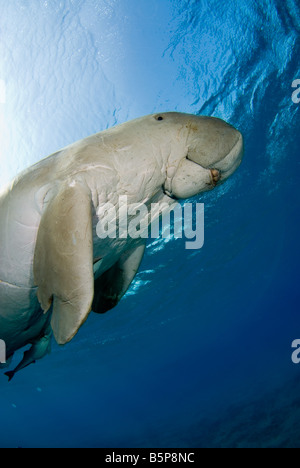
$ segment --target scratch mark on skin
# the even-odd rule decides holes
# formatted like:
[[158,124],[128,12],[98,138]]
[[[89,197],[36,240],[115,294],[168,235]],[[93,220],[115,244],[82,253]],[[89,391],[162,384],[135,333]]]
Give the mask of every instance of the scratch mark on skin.
[[0,280],[0,283],[14,288],[25,289],[32,289],[30,288],[25,288],[21,286],[16,285],[11,283],[6,282],[2,280]]

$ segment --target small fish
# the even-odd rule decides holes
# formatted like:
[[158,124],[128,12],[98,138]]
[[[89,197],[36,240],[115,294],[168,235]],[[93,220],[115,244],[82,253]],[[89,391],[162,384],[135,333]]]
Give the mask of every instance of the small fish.
[[29,350],[25,352],[22,360],[14,370],[6,372],[5,374],[8,378],[9,383],[12,380],[16,373],[34,363],[38,360],[43,358],[46,354],[50,353],[51,349],[51,334],[48,334],[32,342],[32,346]]

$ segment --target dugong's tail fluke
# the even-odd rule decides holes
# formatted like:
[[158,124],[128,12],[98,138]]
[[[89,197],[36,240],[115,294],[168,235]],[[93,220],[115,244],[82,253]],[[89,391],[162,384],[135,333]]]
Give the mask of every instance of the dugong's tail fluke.
[[15,372],[13,371],[9,371],[4,374],[8,377],[8,381],[10,382],[13,378],[15,374]]

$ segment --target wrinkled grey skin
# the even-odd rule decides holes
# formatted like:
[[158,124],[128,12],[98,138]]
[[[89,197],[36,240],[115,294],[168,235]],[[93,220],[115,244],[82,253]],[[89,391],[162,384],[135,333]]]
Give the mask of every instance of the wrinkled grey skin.
[[[243,137],[237,130],[219,119],[176,113],[166,113],[147,116],[113,128],[82,140],[41,161],[23,173],[0,193],[0,338],[6,341],[8,357],[27,344],[33,344],[31,356],[32,363],[50,349],[45,343],[45,336],[50,342],[49,323],[58,343],[65,344],[73,338],[92,310],[101,314],[115,307],[129,287],[142,261],[145,245],[140,239],[98,239],[95,228],[102,215],[98,207],[108,202],[117,206],[120,195],[127,195],[129,203],[143,203],[150,207],[151,203],[166,202],[171,206],[175,199],[184,199],[215,188],[233,174],[240,164],[243,156]],[[37,346],[39,339],[44,344]]]

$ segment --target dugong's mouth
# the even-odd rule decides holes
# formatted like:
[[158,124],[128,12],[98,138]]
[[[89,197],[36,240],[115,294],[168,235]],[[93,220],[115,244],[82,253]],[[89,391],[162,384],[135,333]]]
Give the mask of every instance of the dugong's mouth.
[[221,172],[219,170],[215,169],[212,169],[210,170],[211,174],[211,182],[214,187],[216,187],[218,183],[221,179]]
[[236,140],[231,150],[226,154],[222,154],[222,149],[220,149],[220,154],[211,156],[211,160],[217,160],[212,164],[208,166],[201,164],[201,154],[194,153],[192,156],[188,154],[187,159],[201,167],[205,169],[209,169],[210,173],[211,185],[215,187],[226,181],[238,168],[241,164],[244,152],[244,143],[242,134],[238,131],[234,129]]
[[187,156],[181,161],[174,176],[170,182],[165,184],[165,193],[172,198],[179,199],[186,199],[207,191],[213,190],[217,186],[223,183],[234,173],[241,163],[243,155],[243,138],[241,134],[232,127],[228,126],[230,131],[230,142],[220,135],[217,142],[210,143],[210,148],[203,145],[196,145],[195,138],[192,146],[189,148]]

